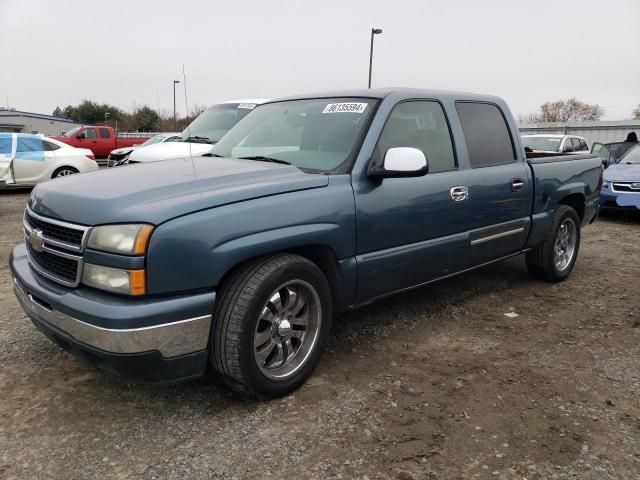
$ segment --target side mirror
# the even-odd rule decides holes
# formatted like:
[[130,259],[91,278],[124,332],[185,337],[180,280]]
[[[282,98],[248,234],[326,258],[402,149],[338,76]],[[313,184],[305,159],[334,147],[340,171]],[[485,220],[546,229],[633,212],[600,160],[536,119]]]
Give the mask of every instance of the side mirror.
[[411,177],[425,176],[428,171],[428,163],[425,155],[420,149],[409,147],[396,147],[388,149],[381,164],[375,161],[371,162],[368,169],[368,173],[369,177],[386,178]]

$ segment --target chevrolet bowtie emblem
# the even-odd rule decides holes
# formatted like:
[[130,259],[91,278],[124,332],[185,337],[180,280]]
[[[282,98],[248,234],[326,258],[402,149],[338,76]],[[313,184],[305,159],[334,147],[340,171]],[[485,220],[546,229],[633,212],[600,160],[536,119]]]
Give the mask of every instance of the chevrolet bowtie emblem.
[[34,229],[29,236],[29,241],[32,247],[35,251],[39,252],[43,251],[44,241],[42,230]]

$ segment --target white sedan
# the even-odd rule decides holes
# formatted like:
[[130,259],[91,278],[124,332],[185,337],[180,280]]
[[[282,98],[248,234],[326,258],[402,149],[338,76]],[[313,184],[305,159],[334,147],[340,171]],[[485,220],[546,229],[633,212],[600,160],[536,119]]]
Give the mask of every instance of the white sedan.
[[73,174],[98,170],[98,165],[91,150],[72,147],[57,140],[40,135],[0,132],[0,186],[30,186],[50,179]]

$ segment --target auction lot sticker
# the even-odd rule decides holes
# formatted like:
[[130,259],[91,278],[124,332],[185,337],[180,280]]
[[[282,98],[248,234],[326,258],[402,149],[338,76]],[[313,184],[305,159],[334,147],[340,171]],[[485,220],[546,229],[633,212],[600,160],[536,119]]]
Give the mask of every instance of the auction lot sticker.
[[254,103],[242,103],[237,106],[238,109],[254,109],[257,105]]
[[324,114],[329,113],[363,113],[368,104],[366,103],[334,103],[330,104],[327,104],[322,113]]

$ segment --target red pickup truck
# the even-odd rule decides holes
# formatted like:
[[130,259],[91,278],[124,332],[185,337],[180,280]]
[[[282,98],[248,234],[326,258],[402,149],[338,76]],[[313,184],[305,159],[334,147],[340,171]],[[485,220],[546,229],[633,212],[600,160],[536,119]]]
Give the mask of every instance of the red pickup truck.
[[55,139],[75,147],[84,148],[92,150],[96,158],[106,158],[112,150],[130,146],[140,144],[147,140],[150,135],[143,137],[121,137],[117,136],[112,128],[107,126],[81,126],[72,129],[60,136],[51,136]]

